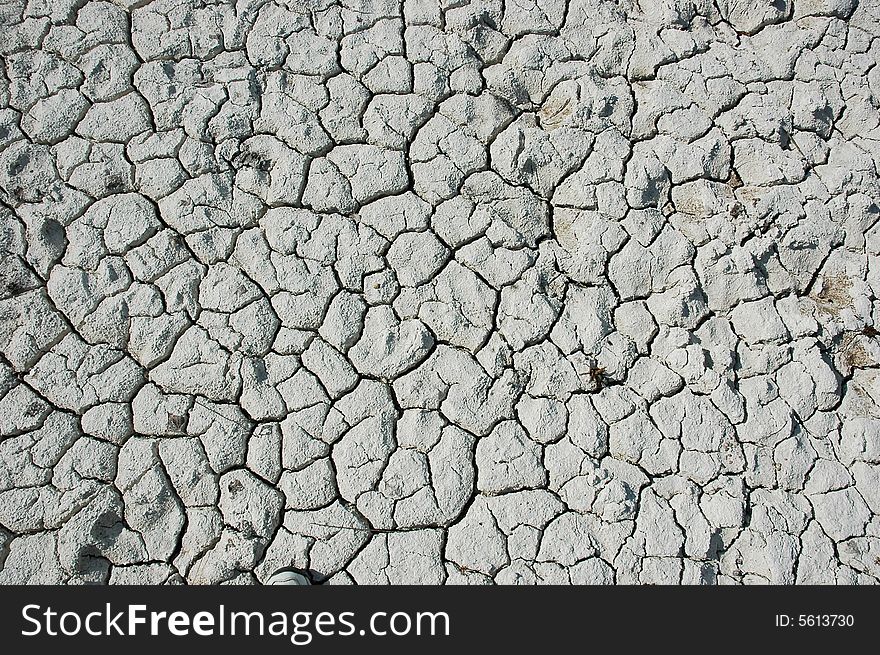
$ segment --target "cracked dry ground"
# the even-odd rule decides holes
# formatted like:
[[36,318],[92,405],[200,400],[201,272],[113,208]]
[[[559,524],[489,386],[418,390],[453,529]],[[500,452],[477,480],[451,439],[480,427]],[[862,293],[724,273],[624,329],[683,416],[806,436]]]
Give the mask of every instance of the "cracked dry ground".
[[0,205],[2,245],[0,324],[0,583],[260,583],[281,567],[297,567],[328,583],[873,583],[880,577],[880,307],[875,293],[880,283],[880,0],[404,0],[154,1],[6,0],[0,9]]

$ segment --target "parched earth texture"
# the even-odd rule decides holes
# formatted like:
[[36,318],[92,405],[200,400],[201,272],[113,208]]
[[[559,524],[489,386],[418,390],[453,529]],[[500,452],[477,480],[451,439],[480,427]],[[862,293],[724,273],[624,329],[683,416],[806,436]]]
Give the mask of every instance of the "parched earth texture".
[[372,584],[601,583],[713,584],[874,583],[880,576],[880,217],[880,0],[115,0],[3,0],[0,17],[0,583],[262,583],[281,568],[305,569],[315,582]]

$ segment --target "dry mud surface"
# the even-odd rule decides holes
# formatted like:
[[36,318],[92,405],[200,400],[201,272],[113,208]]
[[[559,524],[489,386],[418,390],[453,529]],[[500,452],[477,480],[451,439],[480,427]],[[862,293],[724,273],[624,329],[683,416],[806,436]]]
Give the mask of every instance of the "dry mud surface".
[[518,583],[874,583],[880,576],[880,343],[880,258],[880,0],[324,0],[156,1],[5,0],[0,7],[0,583],[261,583],[282,567],[306,568],[317,583]]

